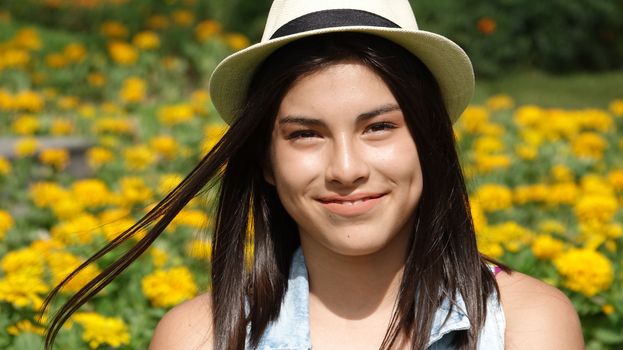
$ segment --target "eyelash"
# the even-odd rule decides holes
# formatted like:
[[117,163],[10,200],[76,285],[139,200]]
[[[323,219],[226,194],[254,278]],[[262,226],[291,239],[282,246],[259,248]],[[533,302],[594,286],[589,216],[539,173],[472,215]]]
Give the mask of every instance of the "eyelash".
[[[307,129],[303,130],[298,130],[291,133],[287,136],[287,140],[301,139],[315,137],[319,135],[318,133],[312,130]],[[388,122],[379,122],[370,125],[366,127],[365,132],[380,132],[396,128],[395,124]]]

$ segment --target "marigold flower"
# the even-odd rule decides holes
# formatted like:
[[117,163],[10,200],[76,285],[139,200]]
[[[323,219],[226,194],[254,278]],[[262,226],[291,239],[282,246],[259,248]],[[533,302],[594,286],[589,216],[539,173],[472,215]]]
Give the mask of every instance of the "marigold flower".
[[94,312],[81,312],[75,314],[72,318],[75,322],[81,325],[84,329],[82,339],[88,343],[91,349],[96,349],[102,345],[107,345],[111,347],[116,348],[130,343],[130,334],[124,321],[118,317],[106,317]]
[[581,134],[571,142],[571,149],[574,154],[578,157],[583,158],[602,159],[604,150],[606,149],[608,145],[606,140],[598,134],[593,132],[586,132]]
[[71,43],[66,45],[63,51],[64,57],[70,62],[74,63],[78,62],[83,61],[87,54],[86,48],[83,44],[79,43]]
[[29,63],[31,59],[31,55],[28,51],[21,49],[7,49],[0,53],[0,71],[5,69],[16,68],[21,68],[25,66]]
[[142,289],[143,293],[155,307],[167,307],[175,305],[183,301],[191,298],[195,296],[197,292],[197,287],[190,271],[185,267],[179,267],[166,270],[158,270],[144,277],[142,281]]
[[50,132],[51,134],[56,136],[67,135],[71,134],[74,130],[74,124],[71,120],[67,119],[59,118],[57,118],[52,121],[52,123],[50,127]]
[[564,279],[564,286],[574,291],[579,292],[589,297],[608,289],[613,281],[614,275],[612,264],[605,256],[600,253],[593,250],[585,249],[571,249],[554,260],[554,264]]
[[600,195],[593,195],[589,194],[581,197],[574,206],[574,212],[580,221],[584,221],[597,220],[601,222],[609,222],[614,216],[618,208],[618,203],[616,198],[612,196]]
[[130,120],[125,118],[120,118],[107,117],[103,118],[99,118],[94,122],[92,127],[94,132],[98,134],[110,133],[113,134],[132,134],[134,131],[134,125]]
[[161,175],[158,183],[158,193],[161,195],[165,195],[171,191],[176,187],[182,182],[183,178],[180,174],[165,174]]
[[10,213],[4,210],[0,210],[0,240],[3,239],[8,231],[13,228],[14,224],[14,221]]
[[145,183],[142,178],[138,177],[124,177],[119,181],[120,185],[120,199],[122,205],[131,207],[131,206],[139,204],[145,204],[152,199],[153,194],[151,190]]
[[561,241],[554,238],[549,235],[538,235],[534,240],[531,245],[532,252],[536,258],[543,260],[549,260],[555,258],[562,253],[565,248],[565,244]]
[[84,179],[73,182],[71,188],[73,198],[83,204],[87,208],[92,208],[101,207],[111,203],[111,197],[112,195],[107,185],[102,180],[96,179]]
[[39,154],[39,159],[41,163],[51,166],[58,170],[62,170],[68,165],[70,160],[70,156],[68,151],[64,149],[55,149],[49,148],[51,149],[46,149],[42,150]]
[[42,277],[44,270],[44,262],[41,258],[40,252],[29,248],[21,248],[23,249],[14,250],[7,253],[0,261],[0,265],[5,275],[16,274],[26,274],[33,277]]
[[95,216],[84,213],[61,222],[52,228],[50,233],[52,238],[64,244],[87,244],[91,242],[95,235],[99,233],[99,222]]
[[45,294],[49,291],[49,287],[41,278],[26,274],[17,273],[6,275],[4,278],[0,279],[0,301],[11,303],[15,308],[23,308],[28,307],[35,310],[40,308],[43,302],[41,295]]
[[100,32],[104,35],[109,38],[113,38],[120,39],[127,37],[129,32],[126,26],[122,22],[110,20],[103,23],[100,28]]
[[179,146],[173,137],[166,135],[162,135],[152,138],[150,141],[150,146],[159,154],[165,158],[169,160],[176,158],[179,150]]
[[131,103],[135,103],[143,101],[145,98],[147,85],[146,81],[138,77],[133,76],[126,79],[123,83],[120,93],[121,98],[124,102]]
[[494,33],[496,31],[497,25],[496,21],[491,18],[487,17],[482,17],[484,18],[479,19],[477,23],[477,28],[479,32],[486,35],[490,35]]
[[156,156],[152,150],[148,147],[144,145],[137,145],[126,148],[123,152],[123,156],[126,168],[133,170],[141,171],[144,170],[153,164],[156,160]]
[[197,24],[195,28],[195,35],[197,40],[202,43],[208,40],[221,32],[221,28],[220,24],[216,21],[212,20],[205,20]]
[[458,122],[464,131],[468,133],[476,133],[481,132],[484,126],[488,123],[489,119],[489,113],[487,109],[481,106],[470,105],[466,108]]
[[58,219],[63,220],[67,220],[77,216],[83,214],[84,208],[83,204],[68,196],[68,197],[62,199],[55,204],[51,208],[54,214]]
[[139,53],[134,47],[127,43],[120,41],[114,41],[108,44],[108,50],[109,54],[114,61],[120,64],[127,65],[133,64],[137,61],[139,57]]
[[526,128],[527,127],[534,127],[540,124],[545,117],[546,111],[540,107],[532,105],[526,105],[520,107],[515,110],[513,118],[514,121],[518,126]]
[[532,185],[523,185],[517,186],[514,190],[514,202],[522,205],[528,203],[536,203],[543,202],[549,194],[549,189],[547,185],[541,184],[534,184]]
[[602,306],[602,312],[607,315],[613,314],[616,310],[612,304],[606,304]]
[[16,134],[25,136],[32,135],[38,132],[41,126],[39,120],[33,115],[22,115],[17,118],[11,123],[11,130]]
[[160,38],[155,32],[151,31],[143,31],[136,34],[133,39],[133,44],[140,49],[145,50],[151,50],[156,49],[160,47]]
[[14,336],[17,336],[24,333],[30,333],[42,336],[45,334],[45,327],[33,324],[30,320],[21,320],[15,324],[8,327],[7,329],[7,333]]
[[497,110],[509,109],[513,107],[514,103],[513,99],[509,96],[504,94],[498,94],[492,96],[488,98],[486,102],[486,106],[492,110],[496,111]]
[[556,164],[558,165],[555,165],[550,168],[550,172],[556,182],[567,182],[574,181],[574,175],[571,169],[565,165],[560,164]]
[[33,155],[38,151],[39,145],[36,139],[28,137],[29,138],[23,138],[17,141],[14,147],[16,156],[21,158],[28,157]]
[[558,183],[554,184],[549,187],[549,193],[544,198],[546,203],[551,206],[557,206],[562,204],[567,205],[572,205],[576,202],[578,195],[579,197],[580,192],[576,184],[572,182],[565,183]]
[[486,184],[479,187],[474,194],[474,198],[478,201],[485,212],[491,212],[510,208],[512,205],[512,192],[507,186],[496,184]]
[[195,113],[202,114],[208,114],[208,107],[210,98],[208,92],[203,90],[197,90],[192,93],[191,97],[191,101],[193,109]]
[[612,101],[611,101],[609,105],[609,111],[615,115],[620,117],[623,116],[623,99],[616,99]]
[[493,170],[506,169],[511,165],[511,159],[506,155],[501,154],[497,155],[477,154],[475,157],[475,165],[480,173],[487,173],[493,171]]
[[[76,268],[82,264],[84,260],[76,255],[63,251],[54,251],[44,255],[52,273],[52,284],[57,285],[73,272]],[[101,272],[97,266],[90,264],[82,270],[63,286],[64,287],[60,290],[65,293],[74,293],[84,286]]]
[[578,111],[577,117],[578,123],[583,129],[587,129],[594,130],[601,132],[606,132],[612,128],[614,124],[614,121],[610,115],[606,111],[598,109],[586,109],[584,110]]
[[155,30],[168,28],[167,27],[170,25],[169,20],[166,16],[162,15],[154,15],[150,17],[149,17],[147,21],[147,27],[148,27]]
[[86,154],[87,158],[87,162],[91,168],[95,169],[99,168],[105,164],[109,163],[114,159],[114,155],[111,151],[106,148],[102,147],[93,147],[88,150]]
[[205,260],[210,261],[212,254],[212,246],[211,241],[207,240],[200,240],[197,239],[190,241],[186,247],[186,251],[189,256],[196,259],[201,260]]
[[[616,169],[609,172],[608,176],[608,180],[609,182],[615,190],[619,191],[623,190],[623,169]],[[1,169],[0,172],[1,174]]]
[[103,74],[99,73],[90,73],[87,77],[87,81],[91,86],[98,87],[102,87],[106,82],[106,78]]
[[157,247],[153,247],[148,250],[152,259],[154,266],[158,268],[162,268],[166,263],[168,259],[168,254],[162,249]]
[[173,11],[171,15],[174,22],[175,23],[180,26],[188,26],[192,25],[195,20],[195,17],[193,13],[188,10],[183,9],[179,10]]
[[61,200],[69,196],[69,194],[66,190],[56,183],[52,182],[37,182],[31,186],[29,192],[29,196],[36,206],[40,208],[47,208],[52,206]]
[[29,90],[25,90],[20,92],[13,96],[13,107],[18,110],[33,112],[39,112],[44,109],[45,103],[44,99],[40,93]]
[[0,156],[0,176],[5,176],[11,173],[12,169],[11,163],[5,158],[2,156]]
[[194,116],[194,111],[192,105],[188,104],[175,104],[161,107],[158,112],[159,121],[163,124],[167,126],[172,126],[180,124],[191,120]]
[[238,33],[228,33],[223,36],[223,38],[225,42],[232,50],[236,51],[241,50],[249,46],[250,42],[248,38],[242,34]]
[[20,29],[13,38],[13,42],[17,47],[29,50],[36,51],[42,48],[42,43],[38,32],[35,28],[29,27]]

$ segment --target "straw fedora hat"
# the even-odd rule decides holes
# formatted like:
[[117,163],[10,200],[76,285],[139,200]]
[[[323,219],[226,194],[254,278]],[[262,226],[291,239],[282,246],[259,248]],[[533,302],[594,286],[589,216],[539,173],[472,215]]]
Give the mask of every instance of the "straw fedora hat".
[[415,17],[408,0],[274,0],[269,13],[261,42],[237,52],[227,57],[215,68],[210,79],[210,93],[213,104],[224,120],[229,123],[238,118],[243,107],[249,84],[256,69],[271,53],[290,42],[309,36],[333,32],[362,32],[385,38],[402,46],[419,58],[430,70],[438,82],[446,108],[452,121],[456,121],[468,104],[474,92],[474,75],[471,63],[464,51],[456,44],[443,36],[418,29]]

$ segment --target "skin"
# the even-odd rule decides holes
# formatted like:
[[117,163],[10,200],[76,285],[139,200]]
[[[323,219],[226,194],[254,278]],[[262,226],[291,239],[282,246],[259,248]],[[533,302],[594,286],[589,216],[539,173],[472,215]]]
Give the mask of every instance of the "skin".
[[[315,349],[378,349],[387,328],[403,269],[411,215],[419,201],[423,184],[416,147],[395,99],[385,84],[373,71],[358,63],[341,62],[301,78],[296,82],[283,99],[275,123],[270,150],[271,166],[265,173],[266,180],[275,186],[285,208],[297,223],[309,274],[310,290],[309,308],[311,337]],[[556,289],[520,273],[502,274],[498,278],[503,306],[507,321],[506,338],[507,349],[582,349],[583,344],[578,317],[568,299]],[[155,331],[150,349],[211,349],[210,295],[204,294],[172,309],[160,322]]]

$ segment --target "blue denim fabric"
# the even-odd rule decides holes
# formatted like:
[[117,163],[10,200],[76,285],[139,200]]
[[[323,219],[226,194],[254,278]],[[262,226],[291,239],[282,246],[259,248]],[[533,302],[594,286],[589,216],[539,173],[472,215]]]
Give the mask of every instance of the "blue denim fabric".
[[[277,320],[269,324],[256,349],[261,350],[307,350],[311,348],[308,307],[309,291],[307,270],[302,252],[300,248],[294,254],[291,267],[287,291]],[[447,299],[435,313],[428,346],[432,350],[442,350],[451,349],[450,345],[454,331],[469,329],[470,323],[465,312],[465,303],[459,294],[454,306],[448,317],[450,309],[450,303]],[[495,296],[491,296],[488,301],[486,322],[480,334],[479,349],[488,350],[504,350],[504,337],[505,321],[502,309]],[[247,349],[252,349],[247,343]]]

